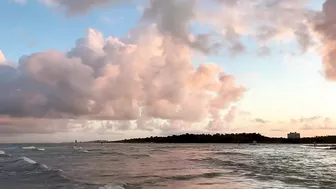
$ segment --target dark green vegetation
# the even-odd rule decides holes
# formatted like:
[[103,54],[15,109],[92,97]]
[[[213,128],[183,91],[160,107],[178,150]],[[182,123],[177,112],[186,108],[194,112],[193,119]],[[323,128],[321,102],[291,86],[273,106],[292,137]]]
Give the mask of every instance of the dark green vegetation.
[[[187,134],[180,135],[175,135],[164,137],[153,137],[141,138],[127,139],[119,141],[113,141],[113,143],[251,143],[255,141],[259,143],[298,143],[307,144],[316,142],[317,143],[322,143],[329,144],[336,143],[336,136],[327,136],[307,137],[299,139],[292,140],[285,138],[280,138],[268,137],[255,133],[250,133],[228,134],[216,134],[212,135],[208,134]],[[111,141],[92,141],[99,143],[103,142],[108,143]]]

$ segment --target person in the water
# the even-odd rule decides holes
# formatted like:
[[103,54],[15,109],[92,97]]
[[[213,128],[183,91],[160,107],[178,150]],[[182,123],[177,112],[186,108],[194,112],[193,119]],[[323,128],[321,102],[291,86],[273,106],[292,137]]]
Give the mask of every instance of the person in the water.
[[75,140],[75,142],[74,146],[77,146],[77,140]]

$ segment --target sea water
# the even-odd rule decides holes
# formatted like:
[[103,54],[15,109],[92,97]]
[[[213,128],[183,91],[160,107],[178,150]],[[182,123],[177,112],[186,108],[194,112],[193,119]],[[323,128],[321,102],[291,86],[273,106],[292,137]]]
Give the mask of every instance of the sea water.
[[103,144],[86,144],[80,143],[79,147],[73,148],[72,144],[40,144],[30,145],[26,144],[14,145],[0,145],[0,189],[147,189],[183,188],[198,189],[244,189],[279,188],[336,188],[336,150],[328,150],[324,148],[316,148],[312,146],[298,145],[270,145],[262,144],[258,145],[232,144]]

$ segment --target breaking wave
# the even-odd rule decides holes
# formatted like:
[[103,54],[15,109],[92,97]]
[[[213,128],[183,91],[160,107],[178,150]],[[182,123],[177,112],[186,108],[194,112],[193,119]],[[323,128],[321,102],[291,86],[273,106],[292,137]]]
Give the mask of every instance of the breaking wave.
[[[44,184],[51,185],[55,186],[55,188],[63,188],[71,186],[74,186],[70,188],[91,189],[126,189],[126,184],[122,185],[113,184],[109,184],[104,186],[98,184],[88,183],[67,177],[62,170],[58,169],[53,169],[30,158],[24,156],[19,158],[13,158],[8,156],[8,158],[0,161],[0,170],[1,176],[5,176],[8,180],[3,180],[2,181],[0,177],[0,183],[3,183],[5,187],[7,181],[8,183],[9,178],[13,178],[13,182],[19,182],[22,180],[28,180],[31,182],[40,182],[43,189]],[[0,155],[8,155],[4,151],[0,151]]]
[[34,146],[29,146],[25,147],[21,147],[21,149],[26,150],[39,151],[45,151],[45,149],[43,148],[38,148]]
[[81,147],[73,146],[73,150],[76,152],[83,153],[89,153],[89,151],[84,149]]
[[117,184],[110,184],[106,185],[98,188],[101,189],[126,189],[126,184],[119,185]]
[[0,157],[10,157],[10,155],[6,154],[4,151],[0,150]]
[[34,146],[28,146],[26,147],[21,147],[22,149],[27,150],[32,150],[37,148]]

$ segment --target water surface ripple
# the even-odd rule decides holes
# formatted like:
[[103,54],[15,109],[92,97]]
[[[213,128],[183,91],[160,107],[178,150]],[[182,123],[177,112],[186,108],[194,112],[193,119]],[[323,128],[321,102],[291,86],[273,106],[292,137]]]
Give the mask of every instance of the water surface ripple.
[[5,145],[0,146],[0,188],[10,189],[136,189],[192,188],[197,189],[250,189],[273,188],[336,188],[336,150],[330,150],[301,145],[248,145],[226,144],[106,144],[102,147],[98,144],[80,144],[80,147],[73,148],[71,144],[6,145]]

